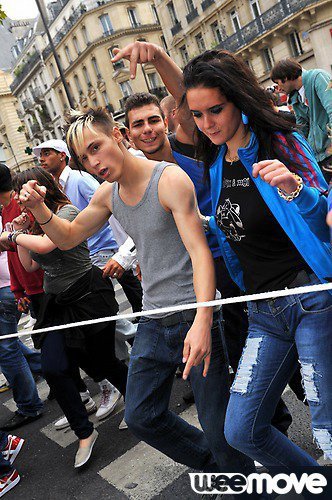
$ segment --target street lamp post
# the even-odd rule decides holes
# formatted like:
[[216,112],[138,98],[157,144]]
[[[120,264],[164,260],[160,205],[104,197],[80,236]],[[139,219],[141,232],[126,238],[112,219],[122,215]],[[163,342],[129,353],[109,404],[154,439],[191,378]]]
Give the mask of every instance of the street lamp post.
[[44,25],[45,31],[47,35],[51,49],[57,66],[59,71],[60,76],[69,104],[71,108],[74,108],[74,102],[67,84],[62,68],[59,58],[55,49],[55,47],[48,28],[46,19],[39,0],[35,0],[42,20]]

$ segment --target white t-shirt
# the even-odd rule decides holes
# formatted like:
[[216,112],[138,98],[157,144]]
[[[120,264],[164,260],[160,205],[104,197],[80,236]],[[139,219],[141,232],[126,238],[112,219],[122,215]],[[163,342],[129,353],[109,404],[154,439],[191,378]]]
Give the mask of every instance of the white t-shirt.
[[[8,266],[7,256],[7,252],[6,251],[2,252],[0,250],[0,288],[2,288],[10,286],[10,276]],[[2,230],[2,219],[0,215],[0,233]]]

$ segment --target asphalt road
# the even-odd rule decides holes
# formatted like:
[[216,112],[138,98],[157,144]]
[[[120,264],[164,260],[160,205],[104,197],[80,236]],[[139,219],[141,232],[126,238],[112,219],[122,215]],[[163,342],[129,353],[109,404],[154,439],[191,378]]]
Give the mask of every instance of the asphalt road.
[[[121,430],[117,429],[123,417],[123,405],[121,401],[117,406],[114,413],[104,421],[98,423],[99,436],[89,463],[80,470],[75,470],[73,466],[78,441],[70,430],[56,431],[53,424],[61,415],[61,411],[56,402],[46,400],[44,414],[40,419],[13,432],[27,440],[15,463],[21,477],[19,485],[6,495],[6,499],[25,500],[118,500],[123,499],[142,500],[159,499],[168,500],[179,499],[188,500],[200,498],[190,488],[188,469],[171,461],[145,444],[138,441],[129,430]],[[310,428],[310,421],[308,408],[298,401],[289,390],[283,395],[293,417],[293,423],[289,432],[290,438],[318,460],[322,454],[314,445]],[[181,397],[188,391],[188,384],[180,379],[175,379],[170,408],[181,414],[192,423],[197,424],[195,407],[186,405]],[[15,408],[11,391],[0,394],[0,420],[3,421],[10,417]],[[92,396],[98,401],[98,386],[88,378],[85,378]],[[48,388],[44,380],[37,384],[42,399],[46,398]],[[122,303],[121,310],[126,310],[126,306]]]

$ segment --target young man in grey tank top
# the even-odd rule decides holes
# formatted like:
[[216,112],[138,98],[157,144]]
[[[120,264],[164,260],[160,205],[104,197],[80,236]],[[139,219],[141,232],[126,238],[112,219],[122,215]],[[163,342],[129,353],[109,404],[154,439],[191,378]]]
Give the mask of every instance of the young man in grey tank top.
[[[24,185],[19,198],[43,226],[44,232],[62,249],[68,250],[96,232],[113,212],[136,244],[143,280],[144,310],[187,303],[213,300],[215,296],[215,281],[213,261],[198,214],[193,184],[185,173],[177,166],[133,157],[122,144],[122,136],[107,114],[99,110],[74,114],[67,133],[67,142],[76,161],[81,163],[90,173],[95,173],[106,181],[96,192],[87,208],[71,223],[52,215],[43,202],[46,189],[31,181]],[[220,471],[249,473],[254,470],[253,461],[227,445],[223,432],[224,418],[228,397],[228,365],[224,351],[219,313],[205,307],[199,309],[145,316],[141,318],[130,362],[127,390],[125,421],[135,435],[177,461],[195,469],[213,472]],[[176,367],[185,362],[184,379],[190,376],[200,422],[204,432],[192,426],[168,409],[171,390]]]

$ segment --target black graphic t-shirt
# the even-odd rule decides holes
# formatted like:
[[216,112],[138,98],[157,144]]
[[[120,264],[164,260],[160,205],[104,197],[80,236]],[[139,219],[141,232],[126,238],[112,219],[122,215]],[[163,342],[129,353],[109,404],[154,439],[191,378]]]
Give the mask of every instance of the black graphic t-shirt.
[[232,164],[224,161],[222,187],[216,214],[216,220],[219,227],[224,233],[231,247],[238,257],[244,273],[244,283],[247,293],[258,293],[285,288],[294,280],[299,270],[309,268],[304,260],[270,211],[241,161],[237,161]]

